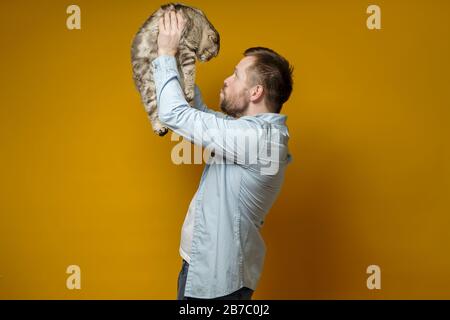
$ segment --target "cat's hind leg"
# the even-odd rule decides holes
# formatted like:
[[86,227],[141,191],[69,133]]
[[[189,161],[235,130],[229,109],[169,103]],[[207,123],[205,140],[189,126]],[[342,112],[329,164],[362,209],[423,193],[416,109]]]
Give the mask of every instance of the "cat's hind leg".
[[154,85],[150,85],[150,86],[146,88],[143,95],[142,94],[143,99],[143,103],[145,107],[146,112],[151,123],[153,130],[156,134],[160,136],[164,136],[168,132],[169,128],[164,125],[159,119],[158,115],[157,108],[156,94]]
[[154,101],[155,106],[153,111],[147,115],[152,125],[153,130],[157,135],[162,136],[166,135],[169,129],[169,128],[164,125],[159,119],[157,115],[156,101]]

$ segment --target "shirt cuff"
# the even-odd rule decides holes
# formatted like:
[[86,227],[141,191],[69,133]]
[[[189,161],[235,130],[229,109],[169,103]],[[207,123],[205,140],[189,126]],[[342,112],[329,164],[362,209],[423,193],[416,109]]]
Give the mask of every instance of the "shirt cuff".
[[175,76],[181,79],[179,74],[176,60],[174,56],[166,55],[161,55],[152,61],[152,65],[154,69],[154,77],[156,82],[164,83],[166,81]]

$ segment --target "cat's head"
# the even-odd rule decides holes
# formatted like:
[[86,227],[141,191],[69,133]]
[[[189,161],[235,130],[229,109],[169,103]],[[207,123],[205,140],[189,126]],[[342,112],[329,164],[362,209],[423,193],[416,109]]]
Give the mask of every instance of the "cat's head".
[[220,37],[217,31],[211,26],[204,29],[202,34],[202,38],[199,45],[199,48],[196,54],[198,59],[203,62],[207,61],[214,57],[218,55],[220,48]]
[[196,55],[201,62],[205,62],[218,55],[220,48],[220,38],[219,34],[212,24],[209,21],[205,15],[201,10],[191,7],[190,8],[195,12],[192,16],[194,25],[193,27],[200,35],[200,41],[197,46]]

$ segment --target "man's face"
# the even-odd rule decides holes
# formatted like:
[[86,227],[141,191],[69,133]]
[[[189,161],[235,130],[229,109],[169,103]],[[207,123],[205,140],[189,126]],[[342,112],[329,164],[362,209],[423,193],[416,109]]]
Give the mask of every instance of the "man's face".
[[229,115],[237,118],[243,115],[249,106],[250,98],[248,80],[246,71],[247,67],[253,64],[255,58],[250,56],[248,57],[244,57],[237,65],[232,75],[225,79],[223,87],[220,92],[220,107],[223,112]]

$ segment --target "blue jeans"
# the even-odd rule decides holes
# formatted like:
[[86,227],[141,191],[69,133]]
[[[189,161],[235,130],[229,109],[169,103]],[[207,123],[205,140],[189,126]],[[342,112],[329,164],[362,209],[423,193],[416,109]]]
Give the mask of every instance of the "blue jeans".
[[[201,300],[203,299],[188,297],[184,296],[185,286],[186,281],[188,272],[189,265],[183,258],[182,267],[178,277],[177,296],[177,300]],[[210,300],[251,300],[253,292],[251,288],[243,287],[238,290],[228,295],[214,298]]]

